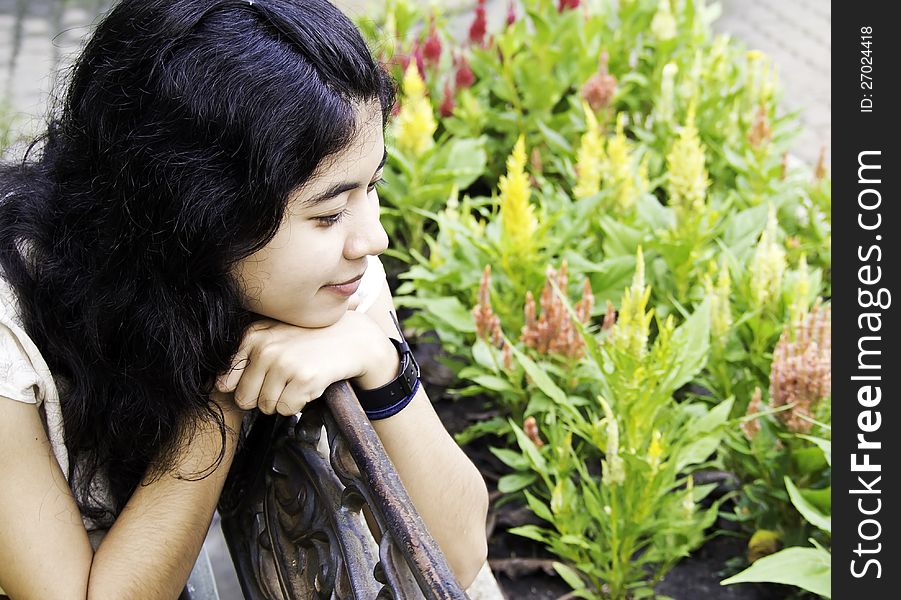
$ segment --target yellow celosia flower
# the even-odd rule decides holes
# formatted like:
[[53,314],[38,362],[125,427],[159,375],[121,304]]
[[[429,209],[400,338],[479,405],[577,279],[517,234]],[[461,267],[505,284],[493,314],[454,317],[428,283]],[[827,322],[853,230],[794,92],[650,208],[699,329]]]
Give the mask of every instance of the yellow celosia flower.
[[671,8],[670,0],[660,0],[658,4],[658,9],[651,23],[651,30],[655,38],[659,41],[666,41],[671,39],[676,36],[677,24]]
[[731,292],[731,279],[728,267],[724,261],[720,266],[715,285],[710,276],[705,274],[703,280],[706,296],[711,299],[711,330],[715,340],[720,340],[730,329],[733,323],[732,319],[730,298]]
[[564,498],[563,479],[559,479],[556,484],[552,493],[550,507],[553,514],[558,515],[564,508]]
[[624,132],[624,114],[620,113],[617,119],[616,135],[607,142],[607,159],[605,165],[606,176],[608,180],[608,185],[614,189],[614,196],[617,207],[621,212],[626,212],[634,206],[636,193],[632,167],[633,159]]
[[705,166],[705,151],[694,122],[695,108],[693,103],[689,108],[687,120],[678,138],[672,145],[667,155],[667,162],[669,174],[668,181],[670,204],[675,208],[677,215],[677,222],[681,223],[688,214],[700,215],[704,209],[707,189],[710,183]]
[[761,104],[768,105],[773,96],[778,80],[778,66],[771,62],[766,55],[758,50],[751,50],[747,52],[748,66],[748,80],[746,86],[748,90],[749,110]]
[[581,199],[596,194],[600,191],[601,171],[601,165],[604,154],[603,141],[598,123],[593,110],[584,100],[582,105],[586,120],[587,130],[581,137],[577,158],[577,183],[573,190],[574,198]]
[[657,115],[659,120],[663,122],[669,123],[674,119],[675,103],[675,77],[678,72],[678,67],[674,62],[669,62],[662,68],[661,83],[661,90],[659,102],[657,106]]
[[404,75],[403,86],[403,99],[400,111],[395,120],[395,142],[397,147],[406,154],[413,156],[420,154],[433,147],[434,143],[433,135],[437,128],[437,123],[435,119],[431,104],[426,95],[425,84],[421,78],[415,61],[411,61]]
[[655,429],[652,435],[652,440],[649,446],[647,456],[648,462],[651,466],[653,471],[656,472],[659,467],[664,448],[662,441],[662,435],[660,431]]
[[806,255],[802,253],[799,262],[797,276],[797,281],[794,287],[790,307],[790,324],[800,323],[802,317],[806,314],[808,307],[808,298],[810,290],[810,285],[808,267]]
[[762,233],[750,265],[750,288],[752,300],[755,307],[762,307],[767,305],[777,294],[781,289],[783,276],[786,268],[786,261],[785,252],[781,245],[776,241],[778,224],[774,205],[770,205],[766,228]]
[[706,70],[706,74],[709,80],[715,82],[724,82],[726,75],[726,71],[729,62],[727,52],[729,47],[730,37],[728,34],[721,34],[716,36],[714,43],[709,56],[709,65]]
[[502,249],[505,257],[532,255],[534,248],[534,235],[537,228],[537,221],[534,215],[534,208],[530,203],[531,188],[528,176],[525,171],[526,155],[524,138],[521,134],[507,160],[507,174],[501,176],[498,185],[500,193],[500,216],[502,224]]
[[682,502],[682,509],[686,517],[691,517],[695,511],[695,504],[693,490],[693,475],[689,475],[688,477],[686,490]]
[[622,298],[620,310],[617,321],[612,332],[611,338],[618,348],[639,360],[647,354],[647,343],[651,320],[653,316],[653,309],[646,313],[645,309],[651,292],[650,286],[646,286],[644,280],[644,265],[642,249],[638,247],[636,269],[631,287],[625,290]]
[[625,471],[623,459],[619,454],[619,433],[618,424],[607,401],[602,397],[598,395],[598,400],[601,405],[605,416],[607,439],[605,451],[605,457],[602,461],[602,480],[603,484],[613,486],[622,484],[625,480]]

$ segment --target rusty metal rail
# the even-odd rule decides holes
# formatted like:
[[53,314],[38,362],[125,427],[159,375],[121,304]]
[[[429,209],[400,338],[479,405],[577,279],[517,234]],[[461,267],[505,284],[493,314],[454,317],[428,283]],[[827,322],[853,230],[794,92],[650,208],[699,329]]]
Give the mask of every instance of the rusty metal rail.
[[[219,505],[223,531],[245,596],[248,600],[372,599],[411,599],[446,600],[467,598],[410,499],[380,441],[347,382],[331,384],[320,401],[309,405],[300,418],[256,414],[237,453]],[[363,506],[368,506],[381,538],[377,546],[361,515]],[[328,457],[320,453],[322,432],[326,432]]]

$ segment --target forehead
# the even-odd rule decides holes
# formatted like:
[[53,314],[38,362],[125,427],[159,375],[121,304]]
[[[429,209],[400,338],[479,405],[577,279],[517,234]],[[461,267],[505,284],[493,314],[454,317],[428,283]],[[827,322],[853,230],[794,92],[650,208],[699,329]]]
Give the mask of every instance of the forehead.
[[338,153],[322,161],[314,172],[311,183],[315,183],[334,178],[355,179],[358,175],[364,178],[371,177],[382,158],[385,145],[380,104],[376,102],[356,105],[356,125],[354,135],[350,143]]

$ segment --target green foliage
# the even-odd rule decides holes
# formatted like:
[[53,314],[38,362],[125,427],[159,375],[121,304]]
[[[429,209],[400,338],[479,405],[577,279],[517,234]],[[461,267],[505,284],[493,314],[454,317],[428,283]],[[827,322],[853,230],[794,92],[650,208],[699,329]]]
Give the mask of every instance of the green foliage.
[[[399,81],[413,75],[406,62],[429,34],[431,17],[442,46],[441,56],[424,62],[423,97],[402,88],[399,108],[408,126],[390,128],[383,219],[394,243],[390,254],[404,263],[395,302],[417,309],[406,325],[438,336],[458,383],[452,394],[488,396],[500,416],[471,426],[457,437],[460,444],[492,432],[507,443],[493,452],[510,470],[498,481],[501,492],[520,497],[545,524],[515,530],[544,544],[560,559],[554,567],[578,597],[644,597],[673,564],[703,541],[722,500],[699,505],[711,488],[692,484],[692,471],[711,465],[732,470],[742,484],[731,517],[751,532],[767,528],[793,549],[809,537],[828,542],[822,527],[829,512],[829,399],[820,403],[811,435],[789,431],[775,414],[793,407],[763,407],[756,416],[747,415],[755,389],[769,390],[773,353],[781,334],[831,292],[831,180],[787,159],[786,152],[799,132],[798,114],[781,111],[779,85],[768,58],[710,30],[720,8],[700,0],[666,3],[600,0],[560,12],[553,0],[527,0],[515,23],[489,33],[484,44],[455,42],[445,29],[448,19],[404,0],[390,0],[383,15],[360,26]],[[474,75],[471,87],[453,83],[464,59]],[[753,424],[761,430],[750,439],[741,428]],[[424,97],[431,109],[411,116]]]

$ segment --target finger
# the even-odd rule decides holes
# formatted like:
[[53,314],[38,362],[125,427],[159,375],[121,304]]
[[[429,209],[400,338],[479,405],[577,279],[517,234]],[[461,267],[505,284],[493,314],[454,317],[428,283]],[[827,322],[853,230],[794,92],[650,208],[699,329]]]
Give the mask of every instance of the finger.
[[238,350],[232,359],[230,368],[217,379],[217,389],[223,392],[234,391],[237,385],[249,363],[249,359],[254,349],[264,343],[265,336],[264,332],[273,326],[275,321],[268,319],[262,319],[251,324],[246,331],[242,339]]
[[259,351],[255,348],[252,352],[248,360],[248,365],[241,371],[239,379],[234,389],[234,396],[236,404],[246,410],[256,407],[269,365],[261,356]]
[[233,391],[243,374],[244,370],[249,365],[249,360],[246,354],[246,350],[242,348],[232,359],[232,366],[224,373],[217,378],[216,386],[219,391],[227,393]]
[[285,387],[276,405],[276,409],[278,413],[285,416],[289,416],[297,413],[303,410],[305,406],[309,403],[312,397],[309,391],[309,387],[296,380],[291,380]]
[[268,414],[272,414],[276,412],[276,407],[280,399],[287,384],[286,378],[280,374],[277,370],[269,369],[266,374],[257,399],[257,406],[261,412]]

